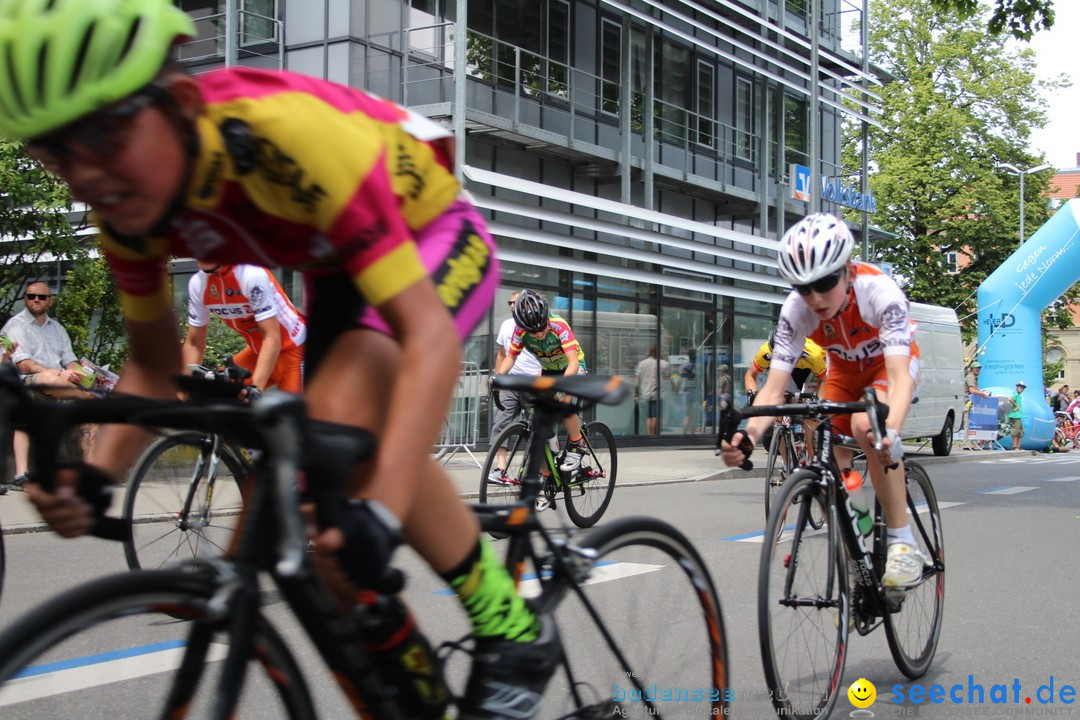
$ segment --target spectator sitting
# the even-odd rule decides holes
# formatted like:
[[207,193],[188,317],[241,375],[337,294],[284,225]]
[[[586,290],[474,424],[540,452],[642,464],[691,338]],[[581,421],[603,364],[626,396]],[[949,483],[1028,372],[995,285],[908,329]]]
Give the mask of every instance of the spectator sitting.
[[[81,389],[82,370],[74,354],[70,338],[61,324],[47,315],[54,301],[50,288],[44,282],[34,282],[28,286],[24,297],[25,309],[11,318],[0,331],[5,336],[17,344],[10,357],[23,376],[24,384],[38,386],[44,394],[58,398],[93,397]],[[15,471],[13,481],[15,488],[21,490],[28,480],[29,439],[25,433],[16,430],[13,441]]]

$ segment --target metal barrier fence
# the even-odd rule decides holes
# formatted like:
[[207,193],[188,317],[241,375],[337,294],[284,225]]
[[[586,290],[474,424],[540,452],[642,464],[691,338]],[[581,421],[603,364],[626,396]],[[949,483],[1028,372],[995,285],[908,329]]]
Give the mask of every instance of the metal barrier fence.
[[436,458],[446,464],[460,451],[466,452],[478,468],[483,465],[473,453],[479,437],[479,415],[480,407],[488,392],[488,371],[481,372],[477,363],[471,362],[463,362],[462,367],[438,444],[435,446]]

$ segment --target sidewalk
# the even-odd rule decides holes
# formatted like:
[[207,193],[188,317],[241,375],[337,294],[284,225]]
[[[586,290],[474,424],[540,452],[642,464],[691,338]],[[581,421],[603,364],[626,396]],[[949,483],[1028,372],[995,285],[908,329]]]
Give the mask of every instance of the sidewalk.
[[[755,468],[747,472],[723,466],[722,461],[715,456],[710,446],[689,447],[634,447],[620,450],[618,455],[617,486],[666,484],[680,482],[703,482],[731,478],[759,477],[763,475],[765,454],[759,450],[754,455]],[[0,496],[0,521],[4,533],[34,532],[46,529],[25,493],[12,490],[6,496]],[[474,499],[478,496],[481,470],[465,453],[459,453],[445,466],[463,499]],[[907,447],[909,456],[925,465],[961,462],[968,460],[982,460],[1008,455],[1001,451],[972,451],[955,448],[949,457],[936,457],[928,449],[920,451],[913,445]],[[113,511],[116,515],[123,496],[123,488],[118,489]],[[477,453],[478,459],[483,460],[485,454]],[[145,487],[142,492],[152,489],[153,485]]]

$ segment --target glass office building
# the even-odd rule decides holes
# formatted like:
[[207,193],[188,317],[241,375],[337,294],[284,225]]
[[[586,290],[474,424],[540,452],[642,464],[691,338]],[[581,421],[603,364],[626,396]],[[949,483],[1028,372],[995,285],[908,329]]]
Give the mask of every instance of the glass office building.
[[[688,436],[711,434],[717,393],[741,393],[748,364],[767,335],[788,288],[776,272],[775,247],[778,235],[811,208],[839,210],[826,187],[844,183],[857,192],[866,167],[841,167],[841,131],[855,142],[878,111],[874,72],[865,61],[865,0],[280,0],[182,0],[179,4],[199,20],[200,39],[181,49],[194,72],[228,63],[287,69],[366,89],[439,120],[456,134],[463,185],[484,213],[501,250],[502,286],[491,317],[469,342],[466,359],[490,368],[495,352],[492,336],[507,315],[507,297],[516,288],[540,289],[570,323],[584,346],[590,372],[634,374],[652,345],[678,380],[661,384],[657,433],[685,443]],[[630,405],[597,411],[618,435],[631,438],[646,434],[645,408]],[[798,166],[812,174],[797,181]]]

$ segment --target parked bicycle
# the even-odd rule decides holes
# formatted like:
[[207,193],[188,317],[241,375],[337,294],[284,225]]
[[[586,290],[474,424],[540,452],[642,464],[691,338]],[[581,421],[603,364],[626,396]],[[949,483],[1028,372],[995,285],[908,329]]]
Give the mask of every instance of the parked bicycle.
[[[568,515],[575,525],[584,528],[593,526],[606,511],[614,491],[617,473],[617,451],[614,437],[610,429],[602,422],[595,421],[581,425],[586,451],[578,468],[569,472],[559,469],[567,447],[559,449],[552,430],[551,441],[543,445],[544,471],[541,490],[537,500],[537,510],[557,507],[557,496],[562,493]],[[537,425],[534,411],[531,407],[522,421],[511,425],[493,440],[482,470],[479,497],[480,504],[504,504],[517,502],[522,493],[529,459],[528,451]],[[497,481],[491,478],[497,468],[499,447],[506,447],[505,466]],[[498,391],[491,396],[499,408]]]
[[[923,676],[934,658],[941,630],[945,568],[941,519],[936,496],[926,471],[914,461],[905,460],[906,505],[920,551],[926,559],[921,583],[910,590],[886,590],[881,583],[886,557],[886,529],[880,504],[875,501],[871,538],[864,535],[833,452],[836,440],[829,422],[820,422],[815,435],[815,457],[807,466],[794,471],[782,487],[767,522],[760,564],[758,595],[759,635],[765,676],[778,716],[810,719],[828,717],[841,688],[850,628],[865,636],[883,623],[891,654],[899,670],[911,680]],[[834,415],[867,412],[879,447],[882,441],[887,406],[877,402],[872,388],[865,389],[863,402],[820,402],[734,409],[729,398],[722,398],[718,441],[730,439],[742,418],[761,416],[784,416],[826,419]],[[824,522],[815,526],[814,515]]]
[[[298,504],[297,472],[322,479],[312,500],[319,518],[335,511],[349,468],[372,453],[373,440],[368,432],[304,419],[302,399],[272,392],[252,406],[220,403],[199,406],[138,398],[118,398],[92,403],[74,402],[47,408],[25,397],[17,380],[0,380],[4,413],[28,431],[44,454],[53,437],[49,427],[82,421],[123,422],[221,434],[231,441],[261,451],[232,543],[224,556],[186,561],[174,569],[126,572],[85,583],[41,604],[0,632],[0,702],[7,718],[130,716],[224,718],[316,718],[315,703],[295,656],[279,630],[282,617],[261,607],[260,574],[268,574],[360,718],[399,720],[408,716],[399,705],[396,685],[382,679],[364,642],[365,610],[343,614],[313,568]],[[727,714],[730,682],[719,597],[701,557],[681,533],[656,518],[624,518],[593,531],[544,528],[535,511],[545,433],[537,431],[521,499],[511,506],[475,506],[483,528],[509,534],[506,563],[542,611],[553,610],[565,641],[562,669],[549,685],[539,717],[702,717]],[[550,392],[570,393],[586,402],[616,403],[628,394],[624,383],[593,376],[574,376],[534,389],[528,376],[506,389],[537,392],[536,426],[551,427],[569,408]],[[108,678],[107,690],[84,674],[65,675],[66,669],[92,666],[94,678]],[[119,677],[110,675],[114,659],[124,663]],[[465,645],[461,641],[444,645],[447,654]],[[696,688],[693,696],[673,692]],[[52,477],[47,464],[40,477]]]
[[[147,447],[130,472],[123,504],[123,518],[130,528],[123,542],[126,561],[131,569],[158,568],[177,560],[221,554],[230,536],[242,501],[241,492],[243,481],[252,471],[252,462],[247,450],[219,434],[188,430],[166,432]],[[189,367],[194,377],[210,382],[199,392],[223,398],[236,398],[244,389],[243,383],[251,372],[236,365],[228,356],[218,372],[198,365]]]
[[1055,412],[1056,427],[1055,428],[1055,435],[1052,445],[1054,447],[1063,447],[1070,444],[1075,448],[1080,448],[1080,422],[1077,422],[1068,412]]

